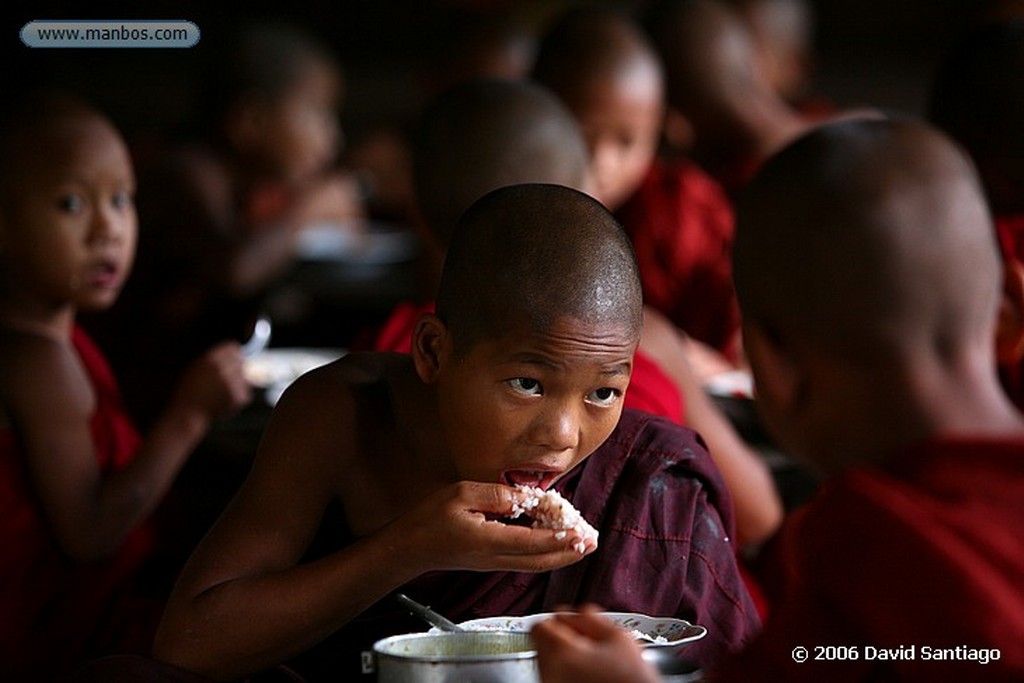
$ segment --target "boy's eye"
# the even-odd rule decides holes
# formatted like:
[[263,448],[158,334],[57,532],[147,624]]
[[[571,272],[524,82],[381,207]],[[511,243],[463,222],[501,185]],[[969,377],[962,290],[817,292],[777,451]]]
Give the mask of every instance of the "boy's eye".
[[507,385],[516,393],[527,396],[537,396],[541,395],[541,388],[540,384],[537,380],[529,378],[516,378],[506,381]]
[[112,203],[115,208],[120,209],[126,209],[133,205],[133,198],[131,193],[126,191],[122,191],[114,194],[112,198]]
[[587,402],[602,407],[607,407],[614,404],[621,394],[620,390],[609,387],[602,387],[589,393],[586,398]]
[[65,195],[57,199],[57,208],[63,212],[76,212],[82,209],[84,202],[81,197],[74,195]]

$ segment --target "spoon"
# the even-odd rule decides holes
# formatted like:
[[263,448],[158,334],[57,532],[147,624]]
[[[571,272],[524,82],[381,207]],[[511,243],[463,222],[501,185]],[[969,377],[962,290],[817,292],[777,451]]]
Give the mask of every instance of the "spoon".
[[466,630],[434,611],[427,606],[421,604],[415,601],[403,594],[400,593],[395,596],[397,601],[406,608],[414,615],[445,632],[463,632]]
[[271,322],[269,317],[261,314],[255,323],[252,335],[242,346],[242,353],[245,358],[252,358],[264,350],[268,345],[270,340],[272,328]]

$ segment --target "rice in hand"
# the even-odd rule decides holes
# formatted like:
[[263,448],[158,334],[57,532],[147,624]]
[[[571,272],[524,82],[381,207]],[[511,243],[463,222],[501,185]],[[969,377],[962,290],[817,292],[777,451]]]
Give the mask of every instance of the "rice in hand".
[[582,555],[586,550],[586,540],[592,540],[596,545],[599,533],[560,493],[552,489],[547,491],[537,487],[518,485],[516,489],[528,495],[524,500],[513,505],[513,519],[525,514],[532,519],[531,527],[557,530],[561,532],[556,538],[564,538],[567,531],[574,531],[581,539],[572,547]]

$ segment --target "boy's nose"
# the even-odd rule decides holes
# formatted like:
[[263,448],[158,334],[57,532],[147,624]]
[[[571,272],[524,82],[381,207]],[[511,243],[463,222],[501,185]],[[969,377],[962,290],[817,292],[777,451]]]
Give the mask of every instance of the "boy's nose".
[[122,212],[117,211],[111,208],[101,208],[94,213],[91,229],[91,239],[99,243],[118,242],[124,239],[130,230],[132,221],[131,217]]
[[553,406],[541,414],[536,425],[535,438],[538,444],[553,451],[562,451],[574,449],[578,446],[580,435],[580,421],[578,411],[572,406],[561,403]]

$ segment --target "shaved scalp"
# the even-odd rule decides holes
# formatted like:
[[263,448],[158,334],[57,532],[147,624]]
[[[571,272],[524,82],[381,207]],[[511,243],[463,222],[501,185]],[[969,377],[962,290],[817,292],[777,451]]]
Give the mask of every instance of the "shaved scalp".
[[24,93],[10,106],[0,111],[0,202],[6,204],[24,172],[24,166],[30,156],[38,156],[47,144],[53,144],[53,138],[61,128],[92,120],[100,121],[113,130],[113,126],[106,117],[78,96],[66,91],[44,89]]
[[465,213],[459,223],[447,254],[436,309],[453,334],[457,351],[464,352],[480,340],[498,338],[514,328],[540,332],[547,330],[560,318],[569,318],[595,325],[622,328],[639,338],[642,321],[642,295],[634,253],[622,228],[598,200],[576,190],[551,184],[524,184],[501,188],[484,196]]
[[714,0],[663,0],[655,4],[646,21],[649,32],[665,66],[668,99],[670,104],[690,116],[694,111],[715,110],[727,102],[746,102],[750,92],[764,85],[755,73],[756,49],[753,39],[738,13],[730,7]]
[[447,245],[459,217],[472,203],[491,190],[507,185],[531,182],[581,187],[586,181],[588,154],[585,142],[572,115],[552,93],[537,84],[507,80],[478,80],[456,86],[439,96],[423,115],[414,138],[413,153],[413,172],[418,205],[430,231],[442,246]]
[[532,75],[534,79],[552,89],[568,102],[587,84],[595,81],[604,82],[612,78],[632,78],[638,69],[646,69],[655,73],[658,80],[662,80],[662,70],[659,57],[644,34],[629,15],[618,9],[605,6],[582,6],[568,10],[547,30],[540,43]]
[[203,96],[204,116],[207,124],[215,129],[220,126],[226,113],[241,101],[275,102],[285,95],[314,65],[326,65],[335,70],[341,70],[331,53],[316,37],[295,26],[271,21],[251,23],[241,27],[231,35],[225,43],[213,46],[206,72]]
[[827,125],[795,142],[767,163],[739,201],[734,256],[734,279],[744,318],[784,340],[810,345],[852,359],[868,359],[926,348],[931,352],[951,353],[967,344],[990,344],[1000,291],[1000,263],[986,203],[972,164],[959,148],[942,134],[923,124],[903,121],[857,120]]

